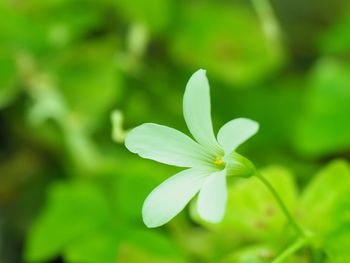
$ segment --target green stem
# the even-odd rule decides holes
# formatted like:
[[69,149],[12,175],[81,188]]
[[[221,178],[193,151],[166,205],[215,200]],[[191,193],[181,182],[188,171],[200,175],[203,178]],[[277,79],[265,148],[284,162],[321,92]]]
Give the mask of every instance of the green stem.
[[275,52],[279,55],[283,55],[283,49],[281,31],[279,23],[274,13],[273,9],[269,0],[251,0],[253,6],[258,16],[262,26],[265,36],[267,40],[270,44],[271,51]]
[[285,215],[288,220],[290,224],[300,236],[300,237],[305,238],[306,236],[305,232],[302,229],[296,222],[295,220],[286,207],[279,195],[273,187],[269,182],[268,180],[264,178],[261,174],[257,172],[255,175],[256,177],[260,179],[262,183],[264,183],[267,188],[268,188],[275,198],[281,209]]
[[304,237],[297,240],[293,243],[286,249],[275,259],[271,262],[274,263],[278,263],[285,262],[283,261],[287,258],[302,247],[307,243],[307,239],[308,238]]

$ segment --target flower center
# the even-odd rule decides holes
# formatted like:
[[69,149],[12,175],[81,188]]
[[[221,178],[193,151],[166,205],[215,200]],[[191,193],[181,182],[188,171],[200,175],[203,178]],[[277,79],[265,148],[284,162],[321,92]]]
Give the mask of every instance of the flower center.
[[221,159],[223,158],[217,156],[214,161],[214,163],[217,167],[222,168],[225,166],[225,162]]

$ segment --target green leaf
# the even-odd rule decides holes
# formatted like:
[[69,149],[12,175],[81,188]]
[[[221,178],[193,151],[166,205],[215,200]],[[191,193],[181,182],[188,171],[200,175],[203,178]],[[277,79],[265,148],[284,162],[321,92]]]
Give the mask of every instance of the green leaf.
[[295,140],[295,146],[300,152],[311,156],[321,156],[346,150],[350,147],[350,124],[349,120],[350,108],[349,100],[350,102],[350,64],[330,59],[324,59],[317,64],[311,74],[308,93],[305,99],[305,108],[299,123]]
[[201,67],[207,69],[209,73],[230,84],[243,85],[256,83],[272,73],[282,62],[282,57],[276,53],[276,47],[269,46],[267,42],[257,17],[247,6],[232,3],[228,4],[212,4],[200,2],[185,5],[182,16],[179,21],[171,39],[171,50],[174,60],[179,62],[190,69]]
[[333,25],[331,25],[329,29],[323,34],[321,36],[319,40],[319,45],[320,49],[323,54],[349,54],[350,50],[350,8],[346,8],[339,17],[336,18]]
[[138,258],[144,256],[150,260],[166,260],[163,262],[182,262],[181,260],[183,256],[173,242],[165,235],[158,233],[153,230],[139,229],[133,225],[124,225],[123,227],[118,229],[110,228],[100,228],[95,233],[91,233],[71,244],[65,249],[64,253],[65,259],[69,262],[84,262],[88,263],[101,262],[107,263],[122,262],[140,262],[138,261],[133,261],[135,257]]
[[[302,194],[299,206],[299,215],[303,223],[303,225],[313,232],[314,236],[314,241],[316,245],[320,245],[325,240],[328,233],[339,227],[339,221],[343,216],[335,210],[340,203],[342,203],[348,199],[348,193],[350,193],[350,169],[349,165],[346,161],[338,160],[332,162],[319,172],[311,183],[307,187]],[[346,211],[349,212],[349,206]],[[336,220],[337,216],[341,218]]]
[[[330,260],[330,262],[335,263],[339,263],[350,262],[350,253],[349,249],[350,239],[350,224],[348,223],[347,225],[340,228],[338,230],[327,236],[327,239],[323,245],[323,247],[325,250]],[[350,220],[349,216],[347,220]]]
[[145,229],[131,229],[127,234],[126,241],[131,243],[145,250],[152,254],[161,256],[178,258],[182,256],[177,246],[166,236],[153,230]]
[[337,202],[334,204],[333,208],[329,214],[330,214],[332,224],[331,228],[332,230],[326,235],[325,240],[322,246],[326,252],[331,261],[337,263],[350,262],[350,252],[349,248],[350,240],[350,202],[349,195],[350,187],[348,187],[348,190],[342,192],[337,199]]
[[103,116],[107,116],[120,94],[122,88],[120,76],[115,65],[113,59],[114,51],[114,42],[107,39],[104,41],[92,42],[80,45],[68,50],[57,57],[53,62],[50,68],[56,72],[57,83],[58,87],[64,96],[68,106],[75,115],[89,126],[95,126],[100,122]]
[[7,105],[11,103],[19,92],[19,88],[16,84],[16,80],[17,76],[15,64],[14,57],[13,57],[1,47],[0,48],[0,109],[7,106]]
[[[194,207],[192,207],[192,213],[199,222],[225,235],[235,236],[237,239],[272,240],[280,236],[287,223],[285,217],[273,196],[262,182],[254,177],[237,182],[233,182],[229,186],[227,210],[223,221],[216,225],[209,225],[199,219]],[[294,210],[296,202],[296,187],[291,172],[282,167],[276,166],[272,166],[266,168],[261,171],[262,175],[272,184],[283,200],[290,211]]]
[[109,224],[110,216],[107,203],[103,194],[96,186],[86,183],[55,183],[49,190],[48,200],[41,215],[34,223],[27,239],[25,251],[25,259],[28,261],[40,261],[47,260],[56,256],[60,253],[63,248],[79,239],[84,239],[87,235],[95,233],[96,229],[100,228]]
[[18,52],[24,49],[29,49],[35,51],[42,50],[47,47],[47,40],[46,42],[44,27],[47,25],[44,23],[38,23],[27,15],[24,8],[15,8],[16,5],[12,5],[7,1],[2,1],[0,4],[0,15],[4,21],[8,21],[6,23],[2,23],[2,26],[0,32],[0,41],[2,45],[5,50],[13,52],[13,51]]
[[136,22],[144,24],[152,30],[152,31],[157,32],[161,31],[167,28],[168,25],[173,14],[173,2],[168,0],[152,0],[148,1],[136,0],[119,0],[114,2],[118,12],[121,17],[130,22]]
[[116,210],[120,213],[120,218],[124,219],[127,223],[134,222],[143,225],[141,212],[143,203],[150,192],[162,182],[179,171],[178,169],[162,165],[155,162],[148,162],[135,156],[132,158],[120,155],[119,158],[120,163],[118,163],[119,171],[122,171],[116,179],[114,186],[114,198],[116,206]]
[[127,237],[120,247],[119,254],[117,262],[130,263],[138,262],[139,263],[146,263],[150,262],[159,263],[181,263],[185,262],[182,255],[179,250],[171,240],[167,237],[154,231],[150,230],[144,230],[134,229],[127,233]]
[[118,247],[120,242],[121,236],[121,231],[113,229],[107,228],[100,228],[96,232],[87,234],[87,235],[66,247],[63,253],[64,257],[67,262],[77,262],[94,263],[98,262],[109,263],[113,263],[117,262]]
[[[97,4],[93,1],[86,1],[82,0],[70,1],[65,0],[63,1],[47,1],[45,5],[40,1],[36,1],[38,6],[36,10],[41,9],[40,17],[36,14],[32,19],[38,23],[46,22],[45,28],[46,38],[49,43],[52,47],[59,48],[68,46],[71,43],[79,40],[93,31],[104,22],[105,14],[105,6],[101,4]],[[42,15],[44,12],[45,16]]]
[[86,35],[96,28],[103,21],[104,15],[104,6],[90,1],[43,1],[31,0],[22,5],[14,5],[7,1],[3,1],[0,5],[0,16],[8,23],[3,23],[0,32],[0,41],[11,50],[18,52],[23,50],[30,51],[36,54],[41,55],[53,48],[62,48]]
[[[239,250],[232,253],[224,258],[220,263],[267,263],[272,261],[272,260],[276,255],[275,251],[271,248],[265,245],[254,245],[256,246],[251,246],[240,248]],[[284,261],[284,263],[288,263],[293,261]]]
[[[120,211],[121,216],[127,220],[141,223],[142,221],[141,213],[142,209],[142,205],[145,199],[150,192],[153,188],[155,184],[154,179],[150,179],[147,170],[148,167],[143,167],[146,168],[144,173],[132,173],[128,172],[127,175],[121,175],[118,179],[115,190],[116,202],[118,211]],[[140,169],[142,166],[139,165]],[[135,165],[138,165],[136,162]]]

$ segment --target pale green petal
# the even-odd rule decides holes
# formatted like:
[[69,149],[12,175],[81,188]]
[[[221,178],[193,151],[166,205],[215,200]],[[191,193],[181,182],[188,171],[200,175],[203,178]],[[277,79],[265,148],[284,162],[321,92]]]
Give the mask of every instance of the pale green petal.
[[226,170],[222,170],[214,173],[207,178],[202,187],[199,194],[198,199],[198,207],[197,205],[198,213],[201,218],[207,221],[212,223],[216,223],[220,222],[223,218],[225,212],[227,199],[226,173]]
[[213,130],[211,118],[210,92],[209,88],[209,84],[205,74],[205,70],[201,69],[193,74],[187,84],[183,100],[183,107],[184,117],[188,127],[190,131],[194,137],[200,144],[209,148],[217,155],[220,153],[220,148],[216,140]]
[[125,144],[129,151],[136,153],[141,157],[158,161],[167,164],[183,167],[205,166],[212,162],[213,158],[204,148],[189,137],[182,133],[174,129],[164,126],[150,123],[146,123],[131,130],[127,135],[125,140]]
[[209,175],[210,171],[200,170],[190,168],[179,173],[169,178],[151,192],[144,202],[142,212],[143,220],[147,227],[151,228],[161,226],[169,221],[184,209],[186,205],[200,189],[205,180]]
[[240,145],[251,137],[256,134],[259,128],[259,124],[252,120],[244,118],[239,118],[230,121],[223,126],[219,131],[218,136],[218,141],[225,151],[225,155],[229,154],[233,151]]

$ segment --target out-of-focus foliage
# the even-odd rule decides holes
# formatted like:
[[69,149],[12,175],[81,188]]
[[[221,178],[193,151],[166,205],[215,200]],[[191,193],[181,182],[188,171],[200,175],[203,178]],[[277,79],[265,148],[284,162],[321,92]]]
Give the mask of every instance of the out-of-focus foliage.
[[[240,183],[232,182],[229,187],[229,194],[227,207],[228,211],[224,219],[220,224],[207,226],[215,230],[231,236],[231,233],[236,233],[233,238],[240,239],[256,239],[257,241],[272,240],[279,236],[280,232],[284,229],[286,223],[286,219],[282,212],[279,208],[273,197],[263,184],[255,177],[250,180],[242,180]],[[290,172],[282,167],[269,167],[261,171],[267,177],[274,187],[278,190],[289,209],[294,209],[296,201],[296,187]],[[248,189],[256,189],[253,191]]]
[[78,263],[209,262],[268,263],[297,238],[272,196],[261,183],[253,178],[248,180],[229,179],[229,197],[226,216],[221,224],[211,225],[200,220],[196,214],[196,202],[164,227],[150,230],[143,225],[141,214],[143,200],[154,187],[179,170],[138,158],[127,152],[121,142],[129,129],[144,122],[160,123],[186,131],[182,115],[182,96],[188,77],[199,68],[205,68],[211,85],[214,127],[219,127],[228,120],[238,117],[257,119],[261,127],[259,134],[238,150],[256,164],[265,178],[271,182],[297,220],[311,234],[311,243],[288,258],[287,263],[308,262],[350,262],[350,172],[349,168],[350,138],[350,4],[346,1],[272,1],[262,0],[240,1],[103,0],[99,1],[87,0],[2,0],[0,6],[0,262],[71,262]]
[[172,49],[174,57],[188,67],[193,68],[197,65],[201,65],[214,75],[220,78],[232,86],[236,85],[239,86],[255,83],[270,74],[281,64],[282,56],[279,52],[278,47],[271,47],[259,21],[257,15],[250,6],[242,5],[221,5],[218,3],[214,4],[192,3],[185,7],[183,18],[180,25],[175,31],[172,38]]
[[316,155],[320,155],[342,151],[347,149],[350,145],[350,130],[349,113],[350,107],[348,98],[350,97],[350,77],[349,79],[350,69],[349,64],[337,61],[326,57],[325,59],[317,63],[311,74],[308,94],[305,94],[306,105],[304,113],[299,124],[299,131],[295,140],[300,150],[308,154]]

